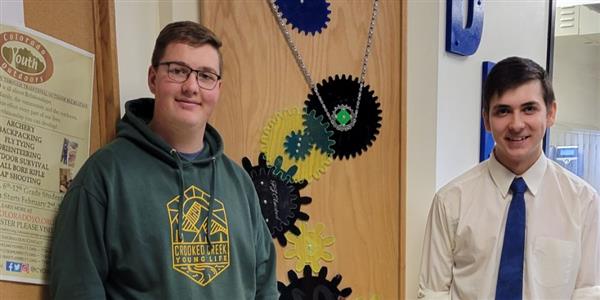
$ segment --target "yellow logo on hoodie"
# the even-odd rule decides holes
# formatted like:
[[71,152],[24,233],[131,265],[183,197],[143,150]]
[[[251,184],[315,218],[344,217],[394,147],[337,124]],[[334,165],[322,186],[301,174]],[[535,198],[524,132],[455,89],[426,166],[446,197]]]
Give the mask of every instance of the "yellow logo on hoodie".
[[[209,201],[210,195],[192,184],[184,193],[182,226],[179,226],[179,195],[167,203],[167,210],[169,215],[171,232],[172,258],[173,268],[188,277],[201,286],[206,286],[227,268],[230,263],[230,250],[228,225],[225,207],[220,200],[214,198],[210,227],[207,231],[208,221]],[[183,233],[181,241],[179,229]],[[207,239],[209,235],[210,245]]]

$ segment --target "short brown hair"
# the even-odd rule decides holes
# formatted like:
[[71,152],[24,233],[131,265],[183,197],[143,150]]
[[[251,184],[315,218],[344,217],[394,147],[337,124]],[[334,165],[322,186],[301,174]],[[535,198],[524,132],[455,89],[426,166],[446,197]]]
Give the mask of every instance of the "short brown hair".
[[168,24],[162,29],[157,38],[155,44],[151,60],[152,66],[157,67],[161,60],[168,45],[172,43],[184,43],[194,47],[199,47],[208,44],[212,46],[217,51],[219,59],[219,72],[222,73],[222,64],[223,66],[222,56],[219,50],[222,44],[218,37],[210,30],[202,25],[191,21],[181,21]]
[[484,113],[488,113],[491,100],[494,96],[501,97],[505,92],[519,87],[531,81],[536,80],[540,80],[545,105],[548,107],[555,101],[555,98],[550,78],[547,72],[537,63],[530,59],[519,57],[509,57],[497,63],[492,69],[485,81],[482,95],[482,109]]

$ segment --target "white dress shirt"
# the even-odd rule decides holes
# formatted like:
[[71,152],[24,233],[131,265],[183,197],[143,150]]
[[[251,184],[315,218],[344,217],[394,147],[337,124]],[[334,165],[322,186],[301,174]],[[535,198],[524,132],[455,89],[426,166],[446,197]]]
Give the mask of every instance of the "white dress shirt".
[[[494,299],[507,215],[512,193],[508,190],[515,175],[499,163],[492,154],[491,158],[451,181],[436,193],[431,207],[425,234],[419,283],[419,299]],[[590,185],[546,157],[542,154],[533,166],[522,175],[528,187],[525,195],[526,211],[526,229],[523,284],[523,299],[600,299],[600,196]]]

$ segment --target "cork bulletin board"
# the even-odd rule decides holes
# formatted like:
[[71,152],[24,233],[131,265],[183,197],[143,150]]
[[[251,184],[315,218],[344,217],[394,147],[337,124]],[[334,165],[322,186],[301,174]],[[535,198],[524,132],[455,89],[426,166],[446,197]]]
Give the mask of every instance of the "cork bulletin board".
[[[90,153],[92,153],[114,137],[116,124],[119,114],[118,77],[116,65],[116,58],[114,16],[114,6],[112,0],[24,0],[23,5],[25,20],[25,26],[53,37],[92,53],[95,55],[93,96],[92,105],[92,117],[90,133]],[[10,300],[49,299],[47,286],[4,281],[0,281],[0,300]]]

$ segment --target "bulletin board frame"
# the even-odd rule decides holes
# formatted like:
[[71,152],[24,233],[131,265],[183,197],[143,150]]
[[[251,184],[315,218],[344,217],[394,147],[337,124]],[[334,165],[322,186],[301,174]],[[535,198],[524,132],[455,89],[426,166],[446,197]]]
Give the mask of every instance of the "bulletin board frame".
[[[116,125],[120,115],[115,25],[114,0],[56,0],[46,1],[24,0],[23,5],[26,27],[43,33],[95,54],[94,80],[90,137],[90,153],[94,152],[115,137]],[[50,299],[46,285],[39,285],[0,281],[0,299]]]

